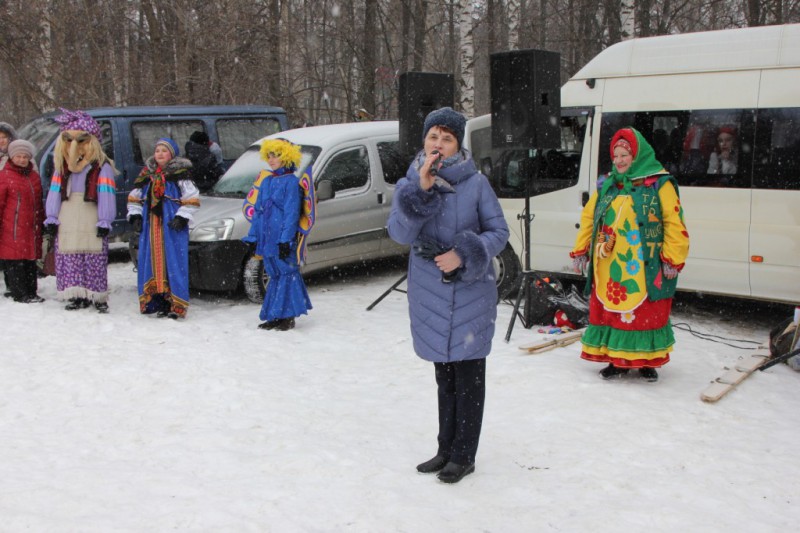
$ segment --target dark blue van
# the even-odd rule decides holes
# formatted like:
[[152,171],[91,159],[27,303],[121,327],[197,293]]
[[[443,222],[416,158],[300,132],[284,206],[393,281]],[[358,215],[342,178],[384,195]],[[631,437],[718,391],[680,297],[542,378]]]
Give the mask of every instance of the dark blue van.
[[[146,159],[153,154],[155,142],[158,138],[168,136],[177,142],[182,152],[191,134],[195,131],[203,131],[221,147],[226,168],[244,152],[254,141],[267,135],[288,129],[288,124],[285,111],[280,107],[245,105],[227,106],[144,106],[93,108],[84,110],[98,121],[102,129],[104,151],[113,160],[120,174],[116,177],[117,191],[117,216],[112,229],[112,236],[121,236],[129,230],[126,222],[127,196]],[[37,117],[17,130],[18,137],[29,140],[36,148],[35,161],[41,170],[43,185],[47,191],[54,169],[52,154],[59,130],[58,124],[53,120],[61,111],[55,111]]]

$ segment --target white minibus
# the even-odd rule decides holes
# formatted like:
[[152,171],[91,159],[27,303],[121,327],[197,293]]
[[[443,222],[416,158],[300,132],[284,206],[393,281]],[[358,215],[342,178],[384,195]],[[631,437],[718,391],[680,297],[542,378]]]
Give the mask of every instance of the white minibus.
[[[615,44],[594,57],[561,88],[562,148],[549,150],[492,148],[490,114],[469,120],[465,142],[501,199],[512,234],[510,244],[516,258],[503,266],[508,274],[524,264],[522,211],[528,190],[533,218],[531,225],[531,268],[558,276],[573,276],[569,252],[573,246],[582,208],[595,188],[599,176],[611,171],[609,145],[612,134],[621,127],[635,126],[653,146],[660,161],[677,179],[691,241],[690,252],[678,289],[796,304],[800,301],[800,24],[794,24],[633,39]],[[532,180],[527,169],[540,168]]]

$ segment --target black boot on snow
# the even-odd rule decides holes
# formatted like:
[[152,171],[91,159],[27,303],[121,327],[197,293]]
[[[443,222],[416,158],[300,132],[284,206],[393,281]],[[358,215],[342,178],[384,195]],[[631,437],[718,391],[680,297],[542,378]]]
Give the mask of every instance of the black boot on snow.
[[599,373],[602,378],[606,380],[617,378],[628,373],[628,369],[624,369],[616,367],[612,364],[610,364],[599,372]]
[[449,462],[437,475],[437,477],[441,482],[450,484],[459,482],[462,478],[471,473],[475,470],[474,464],[466,465],[461,465],[451,462]]
[[68,303],[65,307],[65,309],[70,311],[75,310],[85,309],[91,305],[91,301],[87,299],[81,298],[71,298]]
[[97,313],[105,314],[109,312],[109,307],[107,303],[108,302],[95,302],[95,309],[99,312]]
[[437,455],[429,460],[420,464],[416,466],[417,471],[421,473],[434,473],[440,471],[448,463],[449,459],[441,455]]
[[275,329],[278,331],[287,331],[295,327],[295,322],[294,318],[287,318],[278,320],[278,324],[276,324]]
[[259,330],[260,329],[269,330],[275,329],[278,324],[281,320],[271,320],[262,323],[258,325]]
[[658,382],[658,374],[655,368],[640,368],[639,371],[640,376],[644,379],[649,382]]

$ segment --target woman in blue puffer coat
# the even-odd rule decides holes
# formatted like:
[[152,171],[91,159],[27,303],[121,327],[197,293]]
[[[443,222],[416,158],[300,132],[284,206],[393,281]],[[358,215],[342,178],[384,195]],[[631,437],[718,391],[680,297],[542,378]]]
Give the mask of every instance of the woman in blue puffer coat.
[[433,111],[426,118],[423,129],[424,148],[409,168],[407,176],[398,182],[388,223],[389,234],[396,242],[413,246],[408,269],[408,289],[409,311],[414,349],[418,356],[434,363],[438,394],[439,420],[438,449],[435,457],[417,466],[418,471],[424,473],[438,472],[438,480],[454,484],[473,471],[481,428],[485,393],[485,358],[489,355],[495,328],[497,293],[492,260],[505,246],[509,233],[500,205],[487,179],[478,172],[469,152],[461,148],[466,122],[464,116],[448,107]]

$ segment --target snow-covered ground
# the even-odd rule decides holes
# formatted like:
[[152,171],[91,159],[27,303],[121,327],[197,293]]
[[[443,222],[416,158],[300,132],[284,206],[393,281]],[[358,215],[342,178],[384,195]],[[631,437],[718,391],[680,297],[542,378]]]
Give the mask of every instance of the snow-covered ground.
[[[55,298],[54,278],[39,281],[44,304],[22,305],[0,297],[0,531],[21,531],[206,531],[255,532],[400,531],[404,532],[629,531],[778,532],[796,530],[800,521],[800,375],[783,365],[758,373],[717,404],[702,403],[698,395],[724,366],[746,352],[677,331],[677,349],[655,385],[631,378],[607,383],[596,375],[601,366],[579,360],[579,343],[538,355],[523,355],[518,346],[543,336],[518,324],[508,345],[503,340],[512,309],[501,304],[493,353],[488,360],[485,422],[475,473],[452,487],[415,472],[415,465],[433,455],[436,447],[436,397],[432,366],[412,354],[404,293],[394,292],[370,312],[364,309],[403,273],[399,266],[311,278],[309,291],[315,309],[288,333],[257,330],[259,307],[241,298],[221,298],[207,294],[194,296],[187,320],[179,322],[138,315],[135,275],[129,262],[110,265],[111,313],[67,312]],[[769,326],[783,317],[772,308],[701,305],[678,305],[672,321],[689,323],[694,329],[728,338],[766,341]]]

